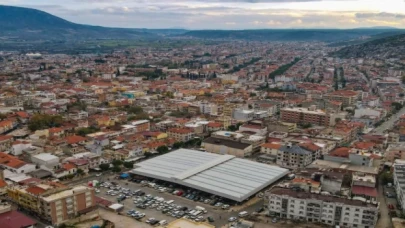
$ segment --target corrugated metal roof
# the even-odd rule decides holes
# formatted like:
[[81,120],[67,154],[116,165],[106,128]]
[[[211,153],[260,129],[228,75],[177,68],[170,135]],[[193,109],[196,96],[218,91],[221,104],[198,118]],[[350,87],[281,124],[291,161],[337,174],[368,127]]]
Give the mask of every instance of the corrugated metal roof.
[[229,155],[221,155],[185,149],[179,149],[179,150],[148,160],[144,162],[138,163],[132,173],[175,183],[189,187],[237,201],[242,201],[274,182],[288,173],[288,170],[280,167],[263,164],[239,158]]

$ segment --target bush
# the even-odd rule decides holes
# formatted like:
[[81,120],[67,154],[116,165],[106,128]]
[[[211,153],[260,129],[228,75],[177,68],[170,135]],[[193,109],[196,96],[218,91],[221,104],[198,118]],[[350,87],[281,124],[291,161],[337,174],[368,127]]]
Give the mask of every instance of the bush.
[[102,171],[106,171],[109,170],[110,166],[110,164],[100,164],[99,167]]
[[117,172],[115,173],[121,172],[121,168],[118,166],[114,166],[112,169],[113,172]]
[[129,168],[129,169],[133,168],[134,164],[135,163],[129,162],[124,162],[123,164],[125,168]]

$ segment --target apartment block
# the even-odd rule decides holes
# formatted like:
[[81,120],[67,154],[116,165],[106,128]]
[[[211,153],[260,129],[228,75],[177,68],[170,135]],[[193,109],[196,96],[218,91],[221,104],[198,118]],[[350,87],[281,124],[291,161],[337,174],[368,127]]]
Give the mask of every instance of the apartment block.
[[313,154],[309,151],[300,147],[301,146],[289,144],[282,146],[278,149],[277,158],[277,164],[283,167],[290,168],[302,168],[307,166],[312,163],[313,159]]
[[359,94],[359,93],[355,91],[340,90],[327,94],[322,97],[326,100],[337,101],[342,102],[342,106],[345,107],[354,105],[358,98]]
[[330,115],[323,111],[318,109],[317,110],[315,106],[311,106],[310,108],[285,108],[281,109],[280,114],[281,112],[281,120],[285,122],[295,123],[300,124],[308,124],[308,123],[316,125],[325,126],[329,126],[331,121],[330,120]]
[[44,183],[27,186],[28,185],[20,186],[10,186],[7,191],[8,197],[18,204],[21,207],[48,221],[54,225],[58,225],[66,221],[75,217],[82,212],[88,211],[96,206],[94,195],[94,189],[83,186],[69,187],[56,183],[51,182],[49,183]]
[[59,225],[65,221],[75,217],[82,212],[84,212],[96,206],[94,191],[95,190],[84,186],[76,186],[76,187],[53,194],[46,195],[42,197],[40,205],[42,215],[49,219],[53,224]]
[[150,131],[150,121],[148,120],[137,120],[139,121],[135,121],[130,124],[136,127],[136,132],[139,132]]
[[396,160],[394,166],[393,176],[393,180],[398,202],[401,206],[404,213],[405,211],[405,160]]
[[305,192],[301,192],[290,189],[275,187],[267,193],[269,204],[268,206],[270,215],[276,216],[287,219],[315,222],[319,222],[331,226],[353,227],[364,228],[370,228],[375,227],[378,219],[378,205],[367,203],[361,201],[327,195]]
[[191,140],[194,135],[194,133],[191,129],[185,128],[170,128],[172,129],[168,129],[167,133],[169,137],[175,138],[177,141],[182,142],[186,142],[190,140]]

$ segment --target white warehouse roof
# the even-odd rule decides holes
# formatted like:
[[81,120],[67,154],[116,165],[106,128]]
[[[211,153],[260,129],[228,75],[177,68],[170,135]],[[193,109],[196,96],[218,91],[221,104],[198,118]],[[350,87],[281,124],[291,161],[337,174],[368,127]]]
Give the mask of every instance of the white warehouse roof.
[[136,164],[134,169],[131,172],[135,174],[175,183],[193,188],[239,202],[243,201],[287,174],[288,170],[280,167],[263,164],[239,158],[229,155],[222,155],[186,149],[180,149],[170,153]]

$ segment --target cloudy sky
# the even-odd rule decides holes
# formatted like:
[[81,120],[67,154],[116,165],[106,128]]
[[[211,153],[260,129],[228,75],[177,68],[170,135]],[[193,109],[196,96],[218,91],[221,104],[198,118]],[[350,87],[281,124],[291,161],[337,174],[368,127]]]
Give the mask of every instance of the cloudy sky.
[[269,28],[350,28],[380,26],[385,26],[405,28],[405,0],[268,0],[0,0],[0,4],[30,7],[40,9],[76,23],[116,27],[139,28],[176,28],[199,29],[246,29]]

